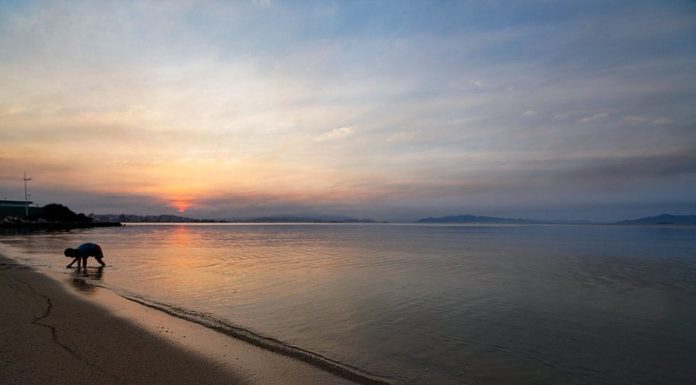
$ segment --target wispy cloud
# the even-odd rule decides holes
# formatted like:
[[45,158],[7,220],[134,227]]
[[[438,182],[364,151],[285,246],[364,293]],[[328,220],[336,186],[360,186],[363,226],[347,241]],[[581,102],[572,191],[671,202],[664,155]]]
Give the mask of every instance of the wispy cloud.
[[635,115],[624,116],[624,121],[628,122],[629,123],[634,123],[636,124],[646,122],[648,119],[646,117]]
[[354,127],[349,126],[342,127],[336,128],[322,134],[315,138],[315,141],[319,142],[328,141],[332,141],[346,138],[353,135],[356,131]]
[[596,122],[603,119],[607,117],[609,115],[606,113],[597,113],[590,116],[587,116],[582,118],[577,121],[580,123],[591,123]]
[[523,117],[532,117],[537,115],[539,113],[536,111],[532,110],[528,110],[523,113],[522,114]]
[[272,6],[273,3],[272,0],[252,0],[254,4],[256,4],[264,7],[268,7]]

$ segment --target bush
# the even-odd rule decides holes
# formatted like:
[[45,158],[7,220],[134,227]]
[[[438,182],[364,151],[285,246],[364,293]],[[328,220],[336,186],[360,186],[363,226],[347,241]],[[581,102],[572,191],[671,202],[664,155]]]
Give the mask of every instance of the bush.
[[82,213],[78,214],[67,207],[60,204],[53,203],[44,206],[39,213],[31,215],[31,219],[35,220],[42,219],[52,222],[90,222],[93,220]]

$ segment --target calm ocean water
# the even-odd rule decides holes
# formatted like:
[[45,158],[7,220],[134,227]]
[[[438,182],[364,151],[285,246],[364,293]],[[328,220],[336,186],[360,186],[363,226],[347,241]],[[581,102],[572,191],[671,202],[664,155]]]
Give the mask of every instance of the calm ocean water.
[[130,225],[123,227],[28,235],[0,235],[3,251],[25,262],[79,283],[86,277],[63,267],[70,261],[61,255],[63,248],[90,241],[103,245],[107,269],[89,268],[88,281],[192,317],[217,320],[254,334],[279,340],[287,346],[405,384],[694,384],[696,373],[696,227],[568,226],[455,226],[378,224],[370,225]]

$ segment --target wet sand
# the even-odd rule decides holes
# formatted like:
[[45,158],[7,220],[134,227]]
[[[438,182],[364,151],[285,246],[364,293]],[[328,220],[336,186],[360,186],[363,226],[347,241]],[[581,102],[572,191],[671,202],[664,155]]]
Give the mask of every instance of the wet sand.
[[60,282],[0,255],[0,377],[3,383],[22,384],[193,384],[352,384],[347,380],[335,376],[299,361],[254,346],[198,325],[124,299],[107,290],[90,285],[75,272]]

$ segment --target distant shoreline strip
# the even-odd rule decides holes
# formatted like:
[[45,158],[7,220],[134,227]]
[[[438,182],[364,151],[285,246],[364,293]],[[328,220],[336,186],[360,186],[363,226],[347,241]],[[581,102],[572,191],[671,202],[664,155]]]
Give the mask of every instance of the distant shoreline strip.
[[123,224],[119,222],[0,222],[0,229],[7,229],[11,230],[15,229],[20,230],[65,230],[83,228],[110,227],[116,227],[123,226]]

